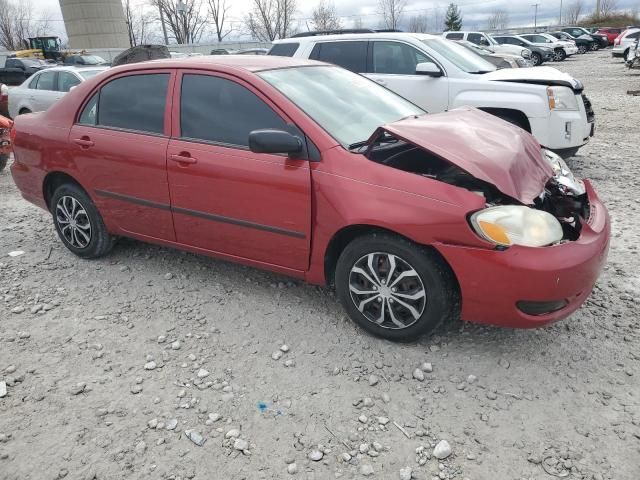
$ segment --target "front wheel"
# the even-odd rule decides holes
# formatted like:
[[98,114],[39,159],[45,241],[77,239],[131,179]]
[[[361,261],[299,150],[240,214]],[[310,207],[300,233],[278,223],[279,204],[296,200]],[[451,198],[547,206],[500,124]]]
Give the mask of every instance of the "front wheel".
[[67,248],[79,257],[87,259],[97,258],[106,255],[111,249],[113,245],[113,238],[108,232],[101,216],[97,208],[85,191],[76,184],[70,183],[62,185],[55,190],[50,202],[51,210],[55,227],[59,237]]
[[540,54],[536,52],[533,52],[531,56],[531,58],[533,66],[537,66],[541,64],[542,62],[542,58]]
[[355,239],[345,248],[339,258],[336,270],[336,288],[339,299],[353,321],[370,333],[394,341],[411,341],[433,330],[443,322],[459,316],[459,296],[457,284],[449,267],[436,253],[400,237],[385,233],[375,233]]
[[558,62],[562,61],[566,59],[566,53],[563,49],[559,48],[554,51],[554,61]]
[[0,154],[0,171],[1,173],[6,166],[8,162],[9,156],[10,155],[4,154]]

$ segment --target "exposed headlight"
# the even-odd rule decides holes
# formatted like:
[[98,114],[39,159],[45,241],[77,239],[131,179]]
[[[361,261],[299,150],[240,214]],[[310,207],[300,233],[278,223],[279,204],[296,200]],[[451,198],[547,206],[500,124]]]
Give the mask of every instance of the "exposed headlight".
[[561,188],[562,188],[576,195],[581,195],[585,193],[585,188],[583,183],[576,179],[574,175],[564,160],[552,151],[544,149],[543,152],[545,159],[549,162],[554,172],[554,177]]
[[521,52],[520,56],[526,59],[530,59],[531,57],[531,51],[527,49],[523,49]]
[[501,206],[491,207],[473,214],[470,219],[471,224],[475,231],[483,238],[497,245],[505,246],[518,245],[532,247],[540,247],[549,245],[560,241],[563,236],[563,230],[558,220],[549,213],[524,206],[514,206]]
[[548,102],[550,110],[568,110],[573,111],[578,110],[578,105],[575,94],[570,88],[561,86],[551,86],[547,88]]
[[530,67],[532,66],[530,60],[522,58],[517,58],[516,61],[519,66],[523,68]]

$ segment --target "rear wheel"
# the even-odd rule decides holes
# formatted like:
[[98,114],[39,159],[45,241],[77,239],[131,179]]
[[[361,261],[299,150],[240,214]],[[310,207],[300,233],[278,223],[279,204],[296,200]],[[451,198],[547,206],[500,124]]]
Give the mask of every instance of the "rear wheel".
[[108,232],[99,211],[87,194],[77,184],[69,183],[62,185],[55,190],[50,202],[50,206],[55,227],[59,237],[67,248],[79,257],[89,259],[96,258],[106,255],[113,247],[113,238]]
[[336,288],[339,299],[353,321],[370,333],[393,341],[409,341],[433,330],[444,321],[448,321],[459,316],[459,296],[456,282],[450,269],[440,257],[432,251],[412,243],[406,239],[385,233],[376,233],[354,239],[343,251],[338,260],[336,271]]
[[594,42],[592,46],[592,50],[595,51],[599,50],[600,48],[600,47],[599,43],[595,42]]
[[0,171],[1,173],[6,166],[8,162],[9,156],[10,155],[4,154],[0,154]]
[[554,50],[554,61],[558,62],[562,61],[566,59],[566,52],[561,48],[559,48]]
[[531,58],[533,66],[537,66],[541,64],[542,62],[542,57],[539,53],[535,52],[533,52],[531,56]]
[[585,54],[588,50],[586,46],[584,45],[580,45],[578,48],[578,53],[581,54]]

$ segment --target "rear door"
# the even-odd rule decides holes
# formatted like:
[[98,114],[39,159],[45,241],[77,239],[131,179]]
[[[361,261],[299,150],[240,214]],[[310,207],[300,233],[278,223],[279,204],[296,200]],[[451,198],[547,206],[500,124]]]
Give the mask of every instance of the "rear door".
[[311,227],[311,187],[308,160],[292,159],[284,155],[252,153],[247,146],[251,130],[266,128],[288,130],[302,135],[292,123],[267,97],[250,85],[235,77],[206,72],[185,70],[179,76],[175,87],[173,117],[173,135],[168,147],[168,174],[177,241],[186,245],[266,264],[302,271],[308,268]]
[[148,70],[125,73],[105,81],[86,102],[70,132],[72,162],[77,166],[84,184],[92,186],[91,194],[109,226],[120,230],[124,233],[147,238],[174,241],[175,237],[170,206],[166,166],[166,153],[169,140],[170,123],[168,98],[173,80],[171,70]]
[[38,78],[34,89],[30,91],[30,98],[32,107],[34,112],[43,111],[47,110],[50,105],[56,101],[58,93],[57,90],[57,71],[44,71],[38,74]]

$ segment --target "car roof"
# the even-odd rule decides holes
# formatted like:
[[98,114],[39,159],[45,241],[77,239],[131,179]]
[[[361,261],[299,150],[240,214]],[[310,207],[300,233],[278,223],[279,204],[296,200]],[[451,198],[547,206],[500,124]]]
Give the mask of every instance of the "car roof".
[[69,71],[78,72],[90,70],[105,70],[110,67],[103,65],[97,65],[93,66],[87,65],[88,66],[65,65],[60,65],[58,66],[50,67],[46,69],[41,70],[41,72],[48,71]]
[[253,72],[273,69],[320,65],[327,65],[326,63],[298,58],[260,55],[204,55],[194,57],[161,59],[124,65],[116,67],[119,71],[131,71],[147,69],[151,66],[154,68],[186,68],[227,67],[233,69]]
[[400,39],[415,38],[419,40],[433,38],[440,38],[440,35],[433,35],[421,33],[403,32],[377,32],[373,32],[349,34],[319,35],[289,38],[278,40],[274,40],[272,44],[287,43],[298,43],[323,41],[342,40],[371,39],[371,38],[380,39]]

